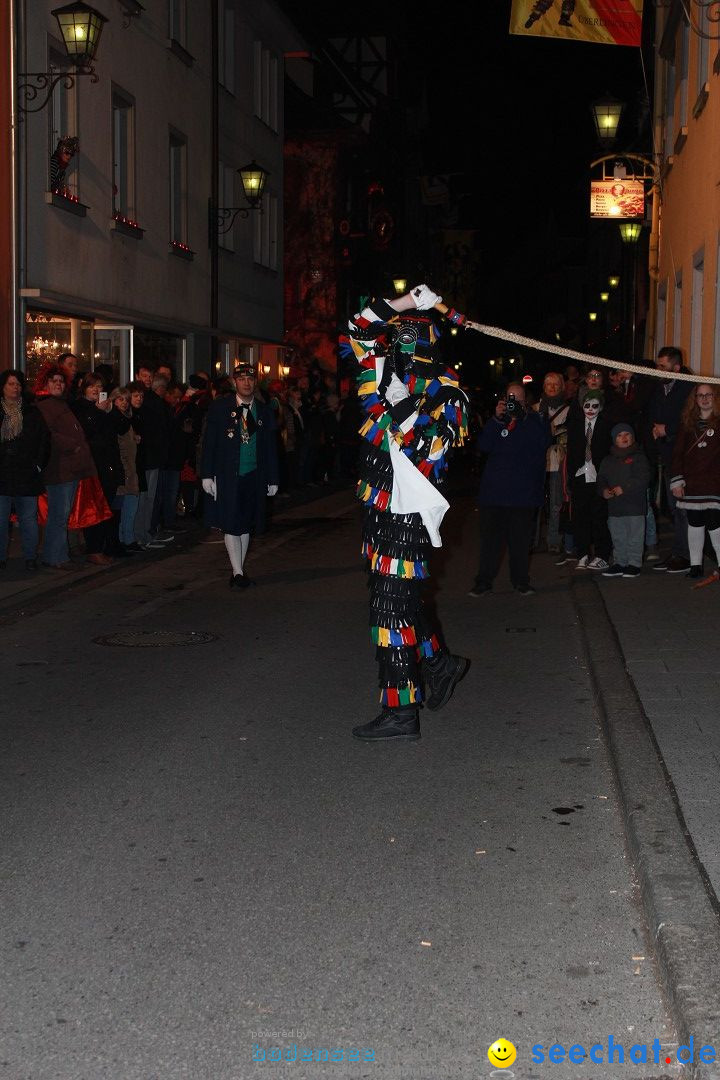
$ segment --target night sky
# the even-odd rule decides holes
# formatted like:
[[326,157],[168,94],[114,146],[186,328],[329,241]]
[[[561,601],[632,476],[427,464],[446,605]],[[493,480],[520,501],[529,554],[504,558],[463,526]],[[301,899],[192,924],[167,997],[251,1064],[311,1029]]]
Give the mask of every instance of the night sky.
[[[547,251],[548,232],[579,239],[578,248],[593,243],[597,235],[589,218],[589,163],[604,152],[598,145],[590,109],[592,101],[609,94],[627,103],[616,148],[648,152],[649,122],[640,49],[509,35],[510,0],[477,4],[395,5],[369,0],[354,6],[315,0],[303,17],[303,28],[318,36],[356,30],[389,35],[397,42],[402,78],[398,94],[416,102],[425,92],[431,123],[424,149],[424,167],[428,173],[459,173],[456,181],[467,194],[462,201],[461,226],[480,230],[484,275],[482,320],[527,332],[534,330],[532,279],[556,253]],[[646,0],[644,39],[651,41],[651,0]],[[642,50],[652,91],[652,48]]]

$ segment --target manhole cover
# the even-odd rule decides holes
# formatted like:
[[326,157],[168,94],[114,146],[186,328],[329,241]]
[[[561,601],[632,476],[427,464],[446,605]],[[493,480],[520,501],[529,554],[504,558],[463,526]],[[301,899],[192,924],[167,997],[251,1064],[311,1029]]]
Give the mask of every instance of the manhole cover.
[[201,645],[217,640],[217,636],[211,633],[191,631],[187,632],[143,630],[137,631],[128,630],[101,636],[93,639],[93,643],[103,646],[114,646],[140,648]]

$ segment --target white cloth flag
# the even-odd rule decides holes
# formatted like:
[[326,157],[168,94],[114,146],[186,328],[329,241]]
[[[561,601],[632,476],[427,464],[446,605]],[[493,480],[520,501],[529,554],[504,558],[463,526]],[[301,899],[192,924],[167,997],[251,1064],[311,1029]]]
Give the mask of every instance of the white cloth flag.
[[393,467],[393,485],[390,506],[391,513],[403,515],[414,513],[419,513],[428,533],[433,547],[441,547],[440,526],[444,516],[449,507],[449,503],[421,472],[411,462],[394,441],[390,440],[390,454]]

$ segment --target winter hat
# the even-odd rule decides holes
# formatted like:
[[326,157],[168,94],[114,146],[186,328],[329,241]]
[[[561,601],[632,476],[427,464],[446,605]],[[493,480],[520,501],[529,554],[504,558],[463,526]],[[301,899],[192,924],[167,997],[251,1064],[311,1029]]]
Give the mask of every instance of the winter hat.
[[611,429],[611,436],[614,441],[619,434],[626,432],[631,434],[635,439],[635,432],[632,426],[626,423],[618,423]]

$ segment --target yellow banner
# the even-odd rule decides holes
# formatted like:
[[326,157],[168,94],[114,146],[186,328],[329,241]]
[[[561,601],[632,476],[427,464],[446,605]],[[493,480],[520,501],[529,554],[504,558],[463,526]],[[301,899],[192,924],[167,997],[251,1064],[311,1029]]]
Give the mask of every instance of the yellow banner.
[[641,42],[643,0],[513,0],[510,23],[510,33],[534,37],[548,37],[615,45],[639,46]]

